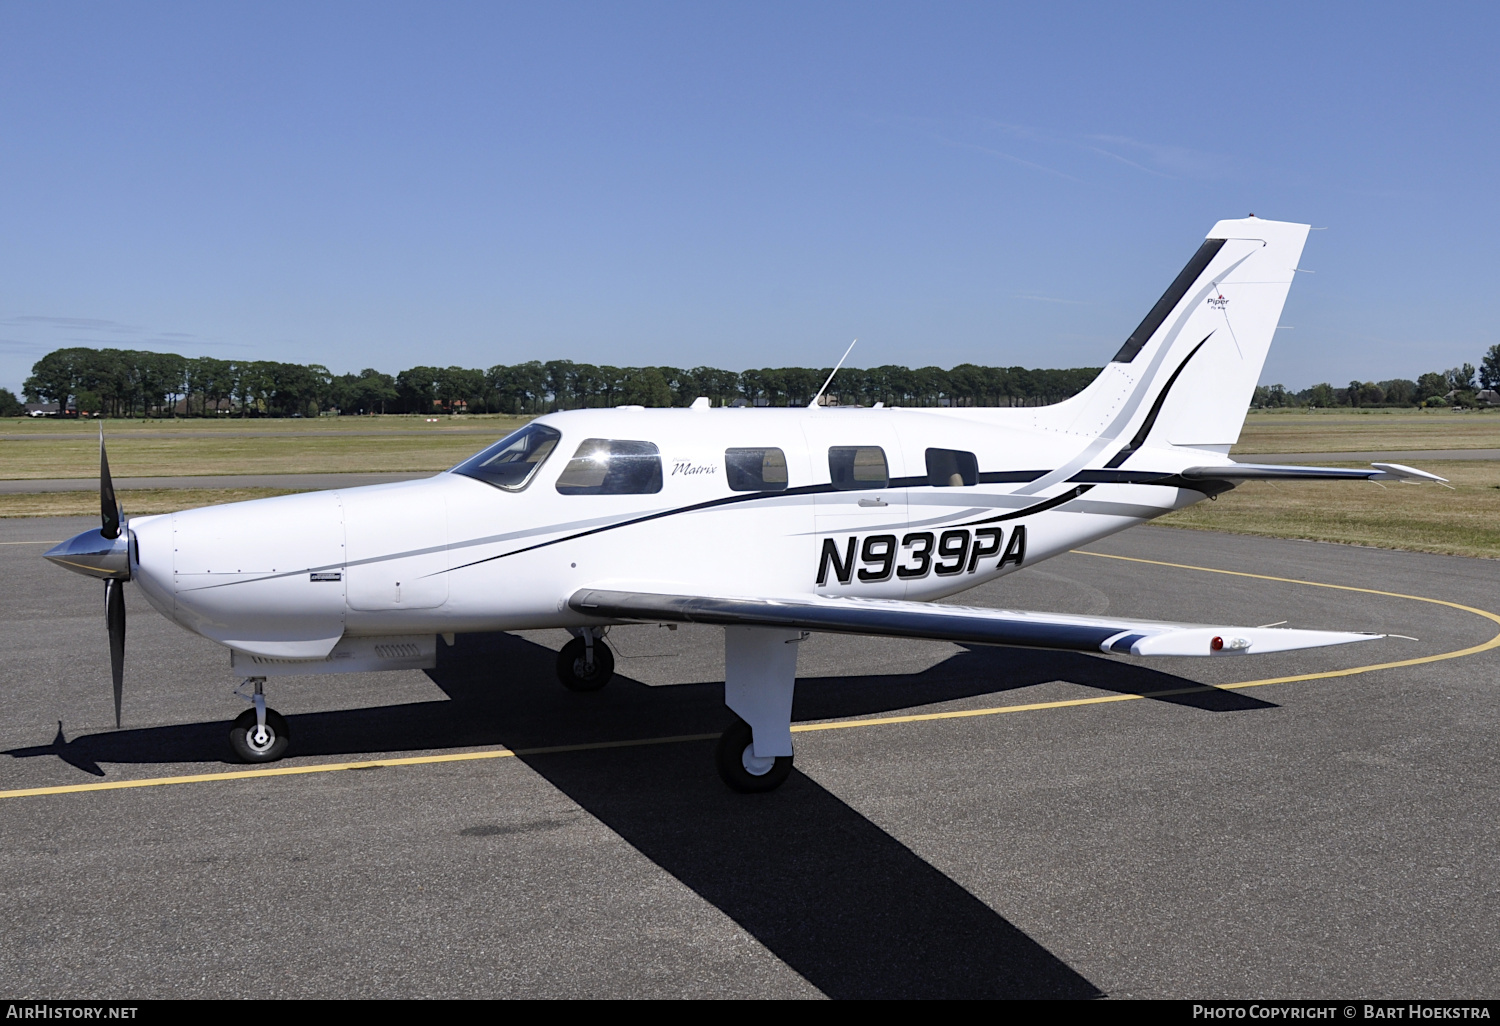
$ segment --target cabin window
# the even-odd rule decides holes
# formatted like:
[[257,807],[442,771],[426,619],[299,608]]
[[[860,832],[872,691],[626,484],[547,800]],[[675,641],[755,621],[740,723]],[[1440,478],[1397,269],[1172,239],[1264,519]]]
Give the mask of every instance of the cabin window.
[[788,485],[787,465],[783,451],[778,448],[730,448],[725,451],[725,465],[730,489],[734,491],[774,491],[785,490]]
[[452,469],[453,473],[471,477],[507,491],[520,491],[525,487],[556,446],[561,436],[558,431],[544,424],[530,423]]
[[651,494],[661,491],[663,478],[659,449],[653,442],[591,438],[583,441],[555,484],[558,492],[567,495]]
[[828,455],[831,480],[834,488],[840,490],[858,490],[887,487],[889,479],[887,463],[883,449],[877,446],[831,447]]
[[930,448],[926,450],[926,465],[929,485],[936,487],[950,487],[971,486],[978,483],[977,457],[973,453],[964,451]]

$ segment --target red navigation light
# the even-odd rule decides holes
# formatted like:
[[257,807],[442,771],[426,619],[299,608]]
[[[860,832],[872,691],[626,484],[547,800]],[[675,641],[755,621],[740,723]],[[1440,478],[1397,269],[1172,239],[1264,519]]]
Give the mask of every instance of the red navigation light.
[[1214,652],[1218,652],[1222,650],[1224,646],[1223,638],[1215,635],[1210,642],[1210,650]]

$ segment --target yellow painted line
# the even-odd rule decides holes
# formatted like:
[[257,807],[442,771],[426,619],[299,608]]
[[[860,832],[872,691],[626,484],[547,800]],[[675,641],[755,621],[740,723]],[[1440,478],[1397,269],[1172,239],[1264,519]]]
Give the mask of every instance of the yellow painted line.
[[797,725],[790,728],[794,732],[807,732],[848,728],[989,716],[1008,713],[1025,712],[1127,701],[1148,697],[1155,698],[1216,690],[1213,686],[1204,685],[1186,688],[1154,692],[1145,695],[1131,694],[1103,696],[1090,698],[943,712]]
[[495,749],[472,752],[363,761],[276,767],[168,777],[146,778],[0,791],[0,799],[183,784],[370,769],[470,761],[663,744],[716,739],[720,735],[715,733],[519,749]]
[[[1446,600],[1375,589],[1301,580],[1246,572],[1226,570],[1079,550],[1073,550],[1075,554],[1212,573],[1409,600],[1444,606],[1478,616],[1500,625],[1500,614]],[[1487,641],[1467,648],[1432,655],[1326,672],[1266,679],[1218,686],[1222,689],[1240,689],[1264,685],[1345,676],[1385,669],[1404,667],[1464,657],[1500,647],[1500,631]]]
[[98,782],[83,784],[13,790],[0,792],[0,799],[93,791],[113,790],[165,785],[197,783],[276,776],[286,776],[349,770],[371,769],[389,766],[408,765],[513,757],[516,753],[503,749],[491,751],[372,761],[294,766],[153,778]]
[[[696,734],[512,750],[506,749],[366,761],[265,768],[170,777],[147,778],[0,791],[0,799],[307,774],[470,761],[656,745],[717,739],[718,734]],[[791,731],[800,733],[978,717],[1105,704],[1341,677],[1464,657],[1500,647],[1500,630],[1486,642],[1459,650],[1344,669],[1255,680],[1223,685],[1200,685],[1140,694],[1124,694],[996,707],[793,725]],[[1360,593],[1430,603],[1470,613],[1500,625],[1500,614],[1445,600],[1373,589],[1318,582],[1078,550],[1074,554]]]

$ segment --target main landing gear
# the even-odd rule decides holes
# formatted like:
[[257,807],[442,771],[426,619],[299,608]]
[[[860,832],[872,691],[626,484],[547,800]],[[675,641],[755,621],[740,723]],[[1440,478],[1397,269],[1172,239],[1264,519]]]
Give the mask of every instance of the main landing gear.
[[[808,632],[787,629],[731,626],[725,628],[725,703],[736,718],[719,740],[715,760],[720,777],[733,790],[748,794],[773,791],[789,778],[793,765],[791,717],[799,645]],[[571,628],[574,638],[557,653],[556,670],[561,684],[575,692],[594,692],[604,687],[614,673],[614,656],[603,640],[606,628]]]
[[743,793],[765,793],[782,785],[792,771],[791,713],[799,645],[807,636],[806,632],[782,629],[731,626],[725,628],[725,703],[737,718],[721,737],[716,750],[716,766],[723,781],[733,790]]
[[253,695],[246,695],[237,688],[235,693],[252,702],[253,708],[245,711],[234,722],[229,734],[230,743],[235,754],[241,761],[249,763],[266,763],[276,761],[284,757],[289,747],[290,733],[286,720],[277,712],[267,707],[264,695],[264,677],[246,678],[241,686],[254,685]]
[[614,656],[603,638],[605,630],[596,628],[581,628],[576,631],[574,639],[565,645],[557,656],[556,671],[559,679],[564,686],[575,692],[590,692],[602,689],[612,677],[614,672]]

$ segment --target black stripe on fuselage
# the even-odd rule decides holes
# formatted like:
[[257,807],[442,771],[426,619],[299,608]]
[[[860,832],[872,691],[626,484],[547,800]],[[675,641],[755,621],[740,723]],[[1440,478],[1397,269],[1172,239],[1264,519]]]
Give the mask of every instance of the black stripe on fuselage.
[[666,510],[576,533],[456,566],[445,572],[466,568],[600,533],[652,521],[666,517],[745,502],[783,497],[832,493],[839,491],[877,491],[881,488],[859,489],[836,489],[831,483],[796,487],[777,491],[755,492],[709,500],[676,509]]
[[[785,497],[919,487],[929,484],[928,477],[893,478],[883,487],[876,486],[858,489],[839,489],[830,484],[802,486],[778,491],[756,492],[710,500],[675,509],[661,511],[579,532],[459,565],[440,572],[451,572],[601,533],[677,515],[740,503]],[[1140,471],[1082,471],[1069,480],[1082,483],[1066,492],[1015,511],[966,523],[958,526],[975,526],[1012,520],[1056,508],[1086,493],[1098,484],[1110,483],[1160,485],[1206,491],[1202,486],[1211,482],[1188,482],[1174,474]],[[979,473],[980,483],[1003,483],[1035,480],[1045,475],[1047,470]]]
[[1046,475],[1050,471],[1036,470],[1020,471],[980,472],[977,481],[982,484],[999,483],[1028,483]]
[[[977,483],[983,484],[1002,483],[1028,483],[1044,476],[1051,471],[1041,470],[1020,470],[1016,471],[981,472],[977,475]],[[892,478],[887,486],[891,488],[908,488],[928,486],[939,487],[952,487],[948,485],[932,485],[931,477],[925,476],[914,477]],[[860,489],[864,490],[880,490],[878,489]]]
[[1070,482],[1097,484],[1160,484],[1177,475],[1155,471],[1138,471],[1111,469],[1081,471],[1070,478]]
[[1084,494],[1093,488],[1093,484],[1083,484],[1059,495],[1012,512],[969,522],[959,526],[974,526],[1007,521],[1046,511],[1064,504]]

